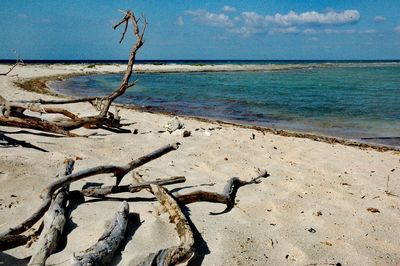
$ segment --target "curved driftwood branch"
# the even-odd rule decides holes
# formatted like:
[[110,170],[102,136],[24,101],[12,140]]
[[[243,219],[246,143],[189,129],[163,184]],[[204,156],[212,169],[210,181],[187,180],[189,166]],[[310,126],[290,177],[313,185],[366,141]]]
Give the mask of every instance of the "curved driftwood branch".
[[159,202],[168,212],[170,217],[170,221],[175,224],[176,228],[180,241],[179,245],[175,246],[165,249],[160,250],[156,253],[152,253],[139,265],[173,265],[187,261],[193,254],[194,250],[194,240],[192,231],[188,223],[186,218],[182,212],[179,206],[172,196],[163,188],[157,185],[151,184],[151,189]]
[[180,204],[190,204],[190,203],[202,201],[225,204],[227,206],[224,212],[228,211],[234,207],[235,199],[237,191],[240,187],[249,184],[260,183],[262,178],[268,177],[270,175],[265,171],[261,171],[257,177],[253,178],[249,181],[245,181],[238,179],[240,178],[234,177],[230,178],[227,182],[222,193],[218,193],[199,190],[187,194],[179,195],[174,195],[174,196]]
[[94,187],[88,188],[81,191],[84,196],[91,197],[103,198],[110,194],[114,194],[128,192],[134,193],[140,191],[144,189],[150,189],[150,185],[153,184],[161,186],[186,182],[186,178],[183,176],[176,176],[170,178],[151,181],[128,185],[116,186]]
[[[44,221],[44,225],[43,230],[35,247],[34,253],[30,260],[29,265],[45,265],[46,260],[56,249],[59,240],[62,234],[66,220],[65,215],[65,204],[67,200],[69,187],[65,186],[58,192],[55,198],[45,216]],[[74,159],[68,159],[64,162],[66,163],[66,167],[59,176],[61,178],[72,173],[74,164]]]
[[19,56],[16,50],[14,48],[13,51],[16,55],[17,58],[15,64],[11,66],[9,70],[7,72],[1,73],[0,72],[0,76],[3,75],[5,76],[9,74],[16,66],[20,65],[24,65],[24,62],[23,61]]
[[114,254],[124,237],[128,221],[129,207],[128,203],[125,200],[115,215],[111,223],[103,234],[99,239],[97,243],[81,253],[77,255],[73,253],[72,265],[109,265],[112,259]]
[[178,149],[180,143],[173,143],[165,146],[148,154],[130,162],[126,165],[120,166],[109,165],[103,166],[99,166],[80,171],[66,176],[55,181],[46,188],[43,191],[41,196],[43,200],[41,205],[37,211],[24,221],[16,226],[8,229],[0,234],[0,242],[11,235],[21,234],[33,226],[44,214],[48,209],[51,202],[52,196],[56,190],[73,182],[94,175],[108,173],[113,173],[115,176],[118,184],[127,173],[136,168],[142,166],[142,165],[162,156],[170,151]]

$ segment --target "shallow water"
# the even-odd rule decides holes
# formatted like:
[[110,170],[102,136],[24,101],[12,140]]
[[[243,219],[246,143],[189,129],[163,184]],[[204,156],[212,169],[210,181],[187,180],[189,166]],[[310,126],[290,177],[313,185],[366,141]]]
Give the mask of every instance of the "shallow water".
[[[215,118],[270,127],[312,132],[354,139],[359,139],[396,146],[400,146],[400,65],[395,63],[364,63],[313,64],[296,67],[287,67],[283,64],[280,71],[247,72],[219,72],[135,74],[133,79],[138,79],[139,83],[121,98],[119,102],[143,106],[150,106],[157,110],[169,111],[187,115]],[[105,75],[82,76],[55,83],[51,85],[63,93],[77,95],[103,95],[117,88],[121,79],[121,74],[109,74]]]

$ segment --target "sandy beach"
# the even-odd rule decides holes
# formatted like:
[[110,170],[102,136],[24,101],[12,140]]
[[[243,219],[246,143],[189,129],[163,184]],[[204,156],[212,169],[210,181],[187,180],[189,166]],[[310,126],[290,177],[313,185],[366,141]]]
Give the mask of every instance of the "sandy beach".
[[[195,265],[400,265],[400,152],[392,150],[384,151],[365,146],[359,147],[298,137],[294,134],[285,136],[255,129],[179,116],[191,136],[184,138],[181,133],[168,133],[163,126],[174,116],[121,108],[122,123],[134,123],[126,128],[138,134],[124,133],[118,134],[103,130],[78,129],[73,132],[81,134],[98,133],[94,136],[71,138],[30,130],[0,126],[0,133],[40,148],[0,145],[0,231],[22,221],[41,204],[40,193],[59,173],[66,158],[76,158],[75,171],[106,164],[123,165],[164,145],[177,142],[182,143],[178,149],[135,170],[147,181],[174,176],[186,176],[187,182],[166,187],[171,191],[184,193],[200,189],[221,193],[227,180],[234,176],[248,181],[257,175],[256,169],[266,169],[270,175],[259,184],[251,184],[240,188],[237,194],[235,207],[229,212],[217,215],[209,213],[224,211],[225,205],[205,202],[188,204],[186,212],[195,227],[196,254],[185,264]],[[113,261],[113,265],[134,265],[151,252],[177,244],[178,238],[167,214],[157,215],[158,203],[148,191],[118,194],[106,201],[82,196],[78,193],[87,182],[114,185],[115,179],[106,174],[88,178],[72,183],[69,220],[61,246],[46,262],[50,265],[70,265],[72,254],[89,248],[101,236],[106,226],[123,200],[127,200],[130,207],[128,235],[123,246]],[[124,71],[125,65],[63,65],[33,65],[17,66],[8,76],[0,76],[0,95],[9,100],[55,99],[54,95],[47,95],[21,89],[15,83],[41,77],[62,78],[68,74],[111,73]],[[26,265],[35,246],[34,242],[30,247],[24,246],[0,252],[0,265]],[[165,66],[141,65],[134,69],[143,72],[203,71],[201,66]],[[67,108],[83,115],[95,114],[95,109],[88,103],[69,104]],[[133,180],[130,174],[121,183],[130,184]],[[9,66],[0,64],[0,73],[8,71]],[[48,119],[51,114],[42,114]],[[371,207],[379,211],[371,212]]]

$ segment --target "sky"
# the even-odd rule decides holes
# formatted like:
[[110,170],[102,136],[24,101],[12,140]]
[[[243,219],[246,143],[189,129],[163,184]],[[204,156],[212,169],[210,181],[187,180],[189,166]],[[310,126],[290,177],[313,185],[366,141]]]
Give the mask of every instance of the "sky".
[[81,0],[50,0],[1,0],[0,19],[0,59],[15,59],[14,48],[22,59],[67,60],[100,60],[127,59],[130,48],[134,41],[131,35],[119,45],[121,29],[113,30],[112,25],[119,21],[123,15],[118,9],[126,10],[130,9],[138,15],[144,13],[148,22],[144,45],[138,53],[137,59],[152,60],[203,60],[207,59],[258,60],[317,60],[400,59],[400,0],[265,0],[219,1],[171,0],[167,1],[139,0]]

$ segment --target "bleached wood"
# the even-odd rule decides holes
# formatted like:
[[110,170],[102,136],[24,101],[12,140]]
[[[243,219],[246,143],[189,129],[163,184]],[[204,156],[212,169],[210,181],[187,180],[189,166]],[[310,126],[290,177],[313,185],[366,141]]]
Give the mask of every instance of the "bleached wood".
[[110,194],[114,194],[128,192],[134,193],[140,191],[144,189],[149,189],[151,184],[155,184],[161,186],[186,182],[186,178],[183,176],[170,177],[170,178],[151,181],[128,185],[118,186],[93,187],[88,188],[81,191],[84,196],[101,198],[106,196]]
[[[43,191],[41,196],[43,200],[39,209],[23,222],[0,233],[0,243],[4,243],[4,249],[8,249],[6,243],[3,242],[9,239],[9,235],[17,235],[23,233],[34,225],[44,214],[48,209],[51,203],[52,196],[56,191],[56,190],[73,182],[90,176],[107,173],[113,173],[116,178],[116,182],[117,186],[119,183],[126,174],[132,170],[149,162],[173,150],[178,149],[180,143],[175,143],[173,144],[166,145],[148,154],[130,162],[127,164],[122,166],[108,165],[103,165],[83,170],[66,176],[55,181],[46,188]],[[9,246],[15,245],[10,241]]]
[[157,199],[160,203],[167,211],[169,213],[170,221],[175,224],[178,235],[180,241],[179,245],[170,247],[166,249],[162,249],[155,253],[151,253],[144,261],[139,264],[142,265],[174,265],[185,262],[193,255],[194,249],[194,240],[192,231],[189,225],[185,216],[182,212],[179,206],[172,196],[163,188],[157,185],[151,184],[150,187]]
[[[61,237],[66,220],[65,215],[65,203],[67,200],[69,187],[65,186],[57,193],[55,198],[52,202],[44,218],[44,226],[39,238],[35,246],[33,255],[30,260],[29,265],[45,265],[46,260],[50,255],[54,253],[57,247],[59,239]],[[59,174],[59,178],[61,178],[72,173],[74,164],[74,159],[68,159],[65,161],[66,165],[65,169]]]
[[109,226],[103,234],[95,244],[86,250],[78,254],[73,254],[72,265],[78,266],[83,265],[109,265],[114,255],[114,254],[124,237],[128,221],[129,207],[128,203],[124,201],[115,215]]

